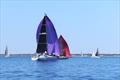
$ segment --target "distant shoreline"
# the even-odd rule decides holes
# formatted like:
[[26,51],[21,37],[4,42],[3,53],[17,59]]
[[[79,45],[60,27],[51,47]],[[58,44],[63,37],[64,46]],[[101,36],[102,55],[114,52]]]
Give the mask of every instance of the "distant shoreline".
[[[92,55],[93,54],[87,53],[89,54],[72,54],[73,58],[74,56],[78,56],[79,58],[79,56],[88,57]],[[113,56],[120,57],[120,54],[100,54],[97,56],[102,56],[100,57],[105,56]],[[33,54],[9,54],[12,56],[31,56],[35,54]],[[0,54],[0,56],[4,56],[4,54]]]

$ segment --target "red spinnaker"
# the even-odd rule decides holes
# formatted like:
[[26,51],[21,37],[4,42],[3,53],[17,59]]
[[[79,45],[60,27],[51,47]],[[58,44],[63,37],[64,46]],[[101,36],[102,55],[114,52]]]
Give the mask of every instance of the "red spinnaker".
[[59,39],[61,48],[61,55],[67,57],[65,58],[70,58],[71,56],[68,44],[67,43],[64,38],[60,35]]

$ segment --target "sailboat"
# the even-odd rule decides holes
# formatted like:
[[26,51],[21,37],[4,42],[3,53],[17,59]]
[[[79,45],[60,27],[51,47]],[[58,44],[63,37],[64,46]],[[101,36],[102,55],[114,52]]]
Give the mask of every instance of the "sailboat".
[[61,34],[59,38],[59,39],[61,51],[61,53],[59,57],[59,59],[67,59],[71,57],[71,56],[68,44],[67,43],[63,37],[62,36]]
[[99,52],[98,47],[96,53],[93,52],[91,57],[94,58],[101,58],[98,56]]
[[6,45],[5,53],[5,57],[9,57],[10,55],[8,53],[8,47]]
[[56,31],[53,24],[47,15],[46,14],[40,23],[37,30],[36,35],[37,47],[35,56],[32,57],[32,60],[46,60],[59,58],[57,57],[60,56],[60,47]]
[[84,57],[84,55],[82,51],[81,52],[81,57]]

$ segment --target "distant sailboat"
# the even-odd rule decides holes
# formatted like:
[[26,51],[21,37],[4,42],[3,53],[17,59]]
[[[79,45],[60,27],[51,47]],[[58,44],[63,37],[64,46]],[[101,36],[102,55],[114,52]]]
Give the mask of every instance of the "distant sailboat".
[[83,57],[84,56],[82,50],[81,53],[81,57]]
[[56,57],[60,56],[60,48],[57,35],[56,31],[51,21],[46,14],[43,19],[39,25],[37,31],[36,36],[37,44],[36,55],[32,57],[32,60],[44,60],[58,58]]
[[99,52],[98,47],[96,53],[93,52],[91,57],[96,58],[101,58],[98,56]]
[[6,45],[5,53],[5,57],[9,57],[10,56],[8,52],[8,47]]
[[59,39],[61,51],[61,53],[59,57],[61,59],[66,59],[71,57],[71,56],[68,44],[67,43],[63,37],[62,36],[61,34],[59,38]]

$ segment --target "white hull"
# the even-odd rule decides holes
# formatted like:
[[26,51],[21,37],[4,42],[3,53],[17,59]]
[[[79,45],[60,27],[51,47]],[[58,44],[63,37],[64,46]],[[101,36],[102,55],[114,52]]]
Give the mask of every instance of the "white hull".
[[38,57],[32,57],[31,59],[34,61],[38,60]]
[[90,56],[93,58],[101,58],[98,56]]
[[10,57],[9,53],[8,55],[5,55],[5,57]]
[[40,60],[50,60],[57,59],[57,57],[55,56],[43,55],[39,55],[41,56],[34,56],[31,58],[33,61]]
[[99,56],[95,56],[94,52],[91,57],[94,58],[101,58]]
[[94,58],[101,58],[98,56],[96,56],[96,54],[97,53],[93,52],[91,57]]

